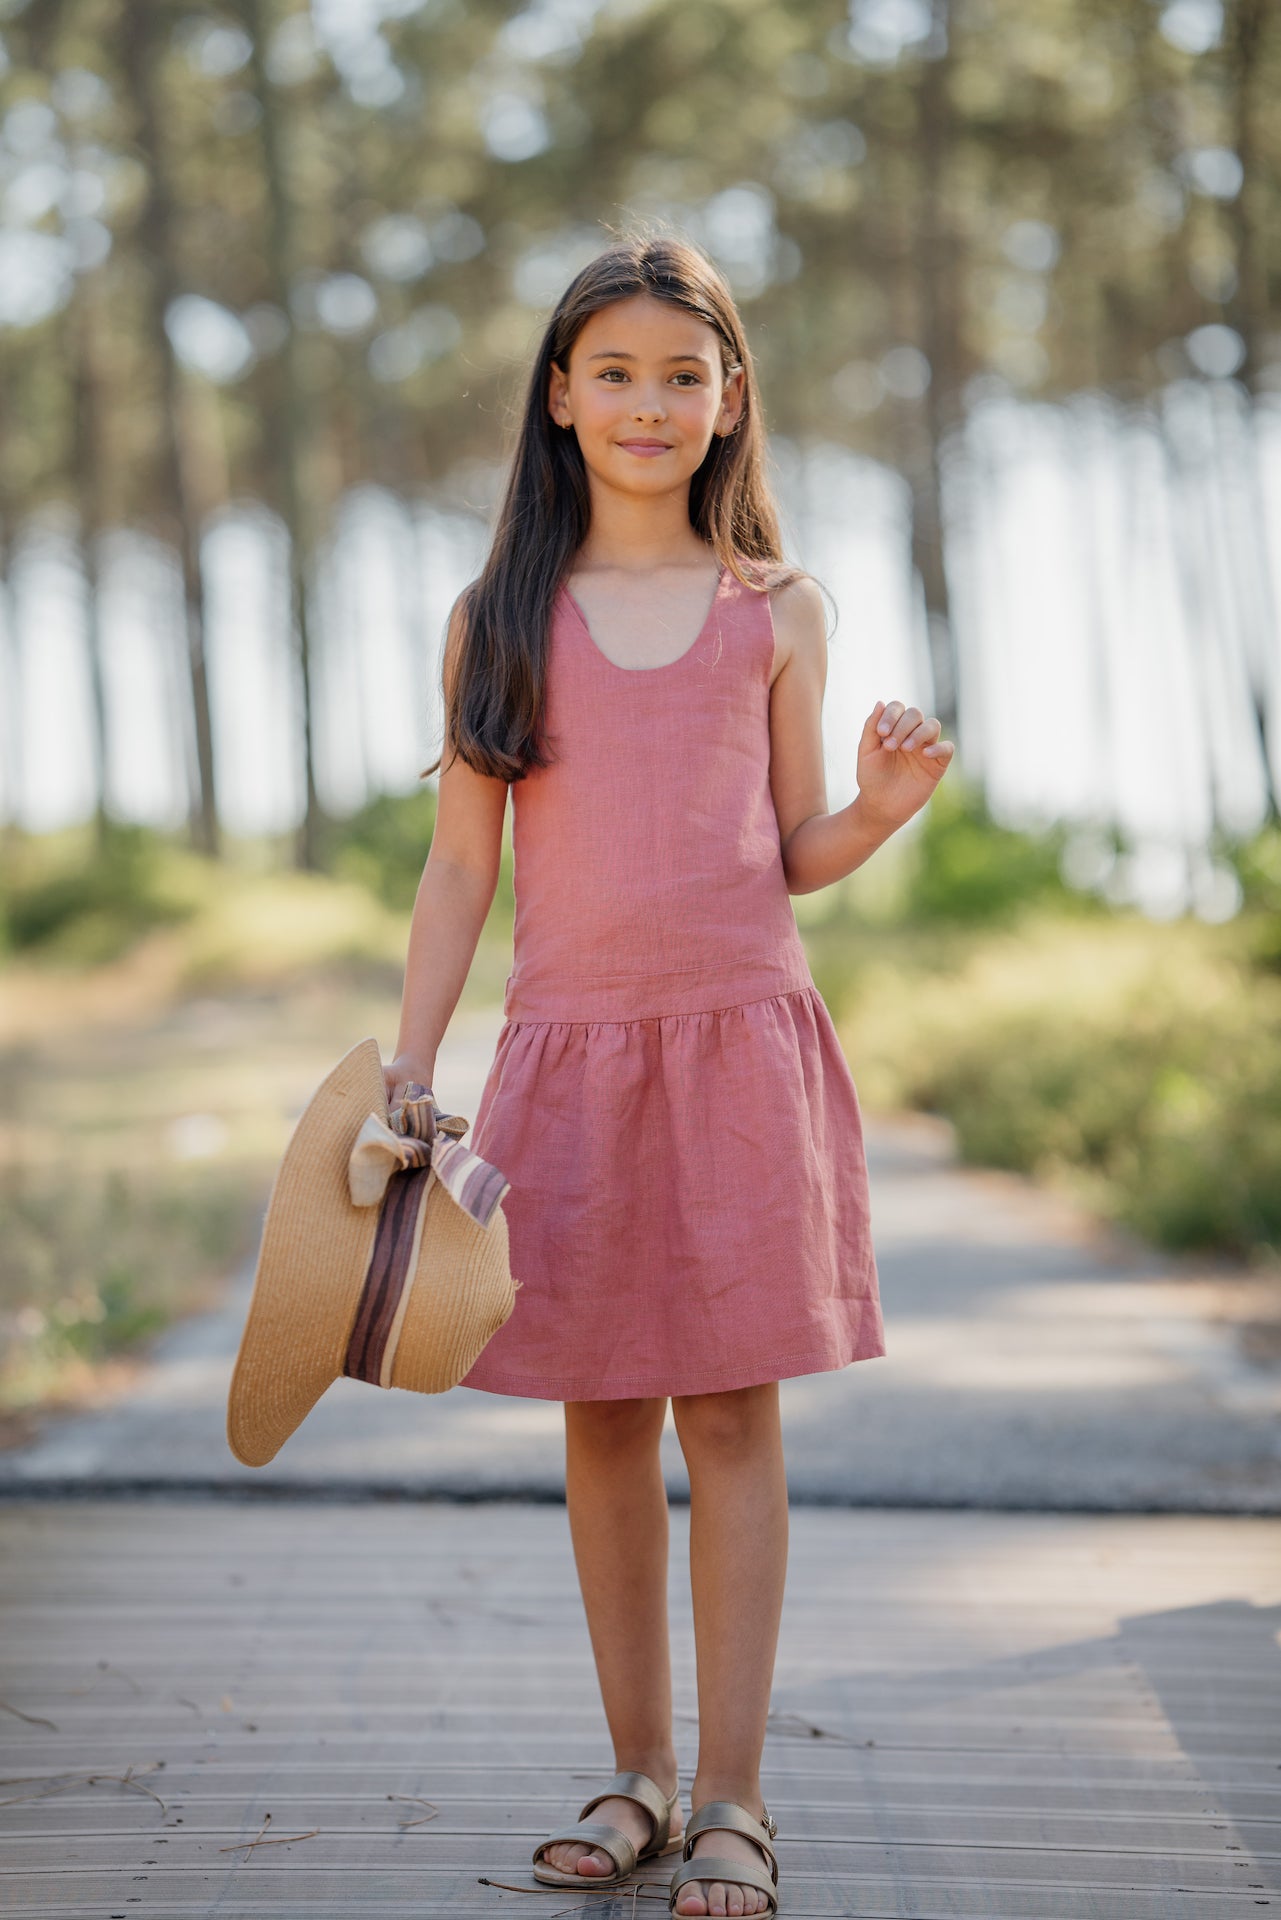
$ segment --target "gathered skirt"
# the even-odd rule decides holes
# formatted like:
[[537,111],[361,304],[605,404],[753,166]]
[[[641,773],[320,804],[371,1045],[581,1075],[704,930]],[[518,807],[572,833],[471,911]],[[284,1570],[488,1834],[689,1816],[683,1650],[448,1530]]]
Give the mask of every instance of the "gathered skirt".
[[821,993],[812,985],[720,1008],[630,1020],[505,1020],[476,1113],[470,1144],[512,1183],[504,1201],[513,1277],[520,1283],[513,1314],[480,1354],[462,1384],[502,1394],[563,1401],[679,1395],[728,1390],[836,1368],[885,1354],[860,1111],[853,1079]]

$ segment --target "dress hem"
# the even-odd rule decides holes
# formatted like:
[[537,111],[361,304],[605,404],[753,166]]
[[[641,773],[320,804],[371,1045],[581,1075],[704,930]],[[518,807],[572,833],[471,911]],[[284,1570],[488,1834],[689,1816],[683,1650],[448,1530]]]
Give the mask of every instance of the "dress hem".
[[887,1356],[884,1344],[854,1352],[844,1359],[819,1360],[812,1354],[769,1363],[765,1371],[735,1367],[716,1370],[700,1369],[700,1384],[657,1386],[641,1375],[615,1377],[608,1392],[567,1389],[562,1385],[548,1392],[550,1381],[517,1380],[514,1376],[497,1376],[485,1385],[465,1378],[457,1384],[503,1396],[541,1399],[555,1402],[660,1397],[679,1397],[718,1391],[727,1391],[843,1369],[858,1362]]

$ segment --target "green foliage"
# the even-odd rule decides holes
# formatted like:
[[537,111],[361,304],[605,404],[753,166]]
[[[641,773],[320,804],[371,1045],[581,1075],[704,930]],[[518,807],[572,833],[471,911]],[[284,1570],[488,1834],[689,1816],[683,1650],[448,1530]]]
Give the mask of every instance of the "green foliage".
[[889,953],[896,967],[912,973],[950,975],[961,969],[989,931],[1013,928],[1028,918],[1047,911],[1074,918],[1106,917],[1111,911],[1096,895],[1068,887],[1061,874],[1068,829],[1022,830],[995,823],[978,788],[962,784],[953,771],[937,790],[913,831],[895,836],[865,866],[834,886],[793,900],[813,977],[836,1021],[856,1004],[865,975],[875,972]]
[[[5,448],[14,498],[74,496],[87,477],[70,424],[72,373],[84,373],[105,429],[110,509],[131,523],[166,508],[160,337],[147,301],[151,271],[242,316],[277,300],[291,269],[366,275],[378,303],[365,326],[310,312],[293,351],[300,415],[316,449],[305,479],[315,489],[322,466],[401,487],[445,480],[456,462],[494,458],[494,436],[539,308],[580,262],[574,242],[658,204],[693,225],[715,194],[745,183],[770,196],[782,245],[762,246],[750,317],[772,418],[787,435],[835,437],[901,467],[915,441],[914,422],[872,376],[887,348],[931,338],[934,380],[954,395],[983,370],[1045,397],[1109,386],[1131,396],[1169,378],[1169,344],[1224,316],[1250,340],[1265,334],[1277,255],[1281,122],[1265,108],[1281,87],[1281,37],[1275,8],[1227,9],[1221,43],[1199,55],[1173,44],[1153,3],[952,6],[942,46],[914,37],[878,56],[841,0],[808,5],[676,0],[579,12],[551,59],[510,0],[349,12],[344,61],[300,0],[219,11],[87,0],[76,6],[6,7],[0,108],[51,100],[70,162],[103,177],[111,253],[74,280],[75,326],[57,311],[6,335],[14,370]],[[186,436],[206,487],[259,498],[278,490],[284,416],[280,342],[200,388],[231,471],[220,475],[207,429]],[[486,144],[482,78],[494,61],[539,103],[547,138],[515,165]],[[1189,154],[1218,146],[1242,152],[1249,174],[1239,195],[1187,190]],[[78,218],[75,200],[16,194],[48,234]],[[207,43],[235,17],[264,58],[228,63]],[[547,291],[524,292],[520,265],[538,251],[549,257]],[[350,81],[356,69],[388,79],[388,93]],[[155,219],[157,173],[170,217]],[[938,228],[946,245],[916,244]]]
[[[434,786],[404,795],[379,795],[347,819],[329,824],[327,869],[335,878],[357,881],[391,909],[411,911],[435,829],[437,794]],[[514,903],[509,842],[505,842],[495,898],[495,914],[510,913]]]
[[1241,964],[1231,928],[1153,926],[1121,914],[1089,925],[1048,915],[1012,933],[994,933],[976,945],[964,966],[945,977],[883,966],[865,976],[844,1034],[860,1089],[872,1103],[907,1105],[945,1114],[955,1124],[962,1158],[1040,1177],[1065,1179],[1105,1213],[1162,1245],[1281,1255],[1281,983]]
[[386,905],[398,910],[411,910],[434,832],[436,813],[436,788],[426,785],[406,795],[378,795],[350,817],[329,823],[326,866],[335,878],[359,882]]
[[948,777],[931,797],[915,840],[916,860],[906,903],[906,917],[919,922],[989,925],[1008,923],[1031,910],[1049,907],[1064,910],[1076,905],[1087,912],[1093,905],[1092,897],[1069,890],[1060,872],[1067,831],[1062,825],[1036,832],[1001,826],[994,821],[979,788]]
[[1243,923],[1248,954],[1254,965],[1265,971],[1281,974],[1281,825],[1273,821],[1250,839],[1227,849],[1225,855],[1240,879],[1243,897]]
[[5,942],[12,952],[34,951],[44,958],[84,965],[115,959],[151,927],[182,921],[195,910],[196,898],[172,859],[165,838],[143,825],[108,821],[100,845],[90,835],[26,837],[7,858],[2,874]]

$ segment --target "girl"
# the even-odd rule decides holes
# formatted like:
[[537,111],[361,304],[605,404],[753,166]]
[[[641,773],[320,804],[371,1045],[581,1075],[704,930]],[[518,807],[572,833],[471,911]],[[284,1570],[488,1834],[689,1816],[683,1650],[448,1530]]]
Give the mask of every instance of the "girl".
[[[701,251],[672,239],[643,237],[612,246],[576,276],[552,314],[532,372],[510,480],[487,563],[452,611],[444,653],[445,736],[436,827],[413,915],[397,1055],[384,1069],[390,1101],[413,1079],[427,1086],[496,887],[505,803],[512,792],[516,913],[503,1025],[475,1117],[473,1150],[502,1168],[517,1307],[463,1382],[492,1392],[565,1402],[567,1516],[617,1773],[568,1826],[534,1849],[535,1876],[556,1885],[604,1887],[626,1879],[637,1860],[682,1849],[668,1901],[674,1915],[775,1914],[777,1872],[759,1776],[784,1584],[788,1523],[777,1382],[885,1353],[858,1101],[829,1013],[811,977],[788,895],[823,888],[856,868],[926,801],[954,754],[936,721],[900,701],[876,702],[857,746],[858,798],[834,815],[827,810],[820,725],[827,638],[818,585],[782,560],[752,362],[729,288]],[[666,1606],[668,1513],[658,1445],[669,1397],[691,1484],[690,1541],[700,1735],[689,1822],[678,1807]]]

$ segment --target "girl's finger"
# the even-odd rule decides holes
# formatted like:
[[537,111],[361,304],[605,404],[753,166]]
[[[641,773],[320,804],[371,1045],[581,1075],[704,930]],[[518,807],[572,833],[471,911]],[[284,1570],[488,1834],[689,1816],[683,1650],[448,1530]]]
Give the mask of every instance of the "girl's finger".
[[900,744],[904,750],[917,750],[936,740],[941,732],[941,723],[935,718],[922,721]]
[[902,702],[894,701],[885,705],[877,723],[877,733],[882,736],[888,735],[904,710]]
[[884,703],[878,701],[872,712],[865,721],[858,749],[860,754],[871,751],[881,743],[878,731],[878,722]]

